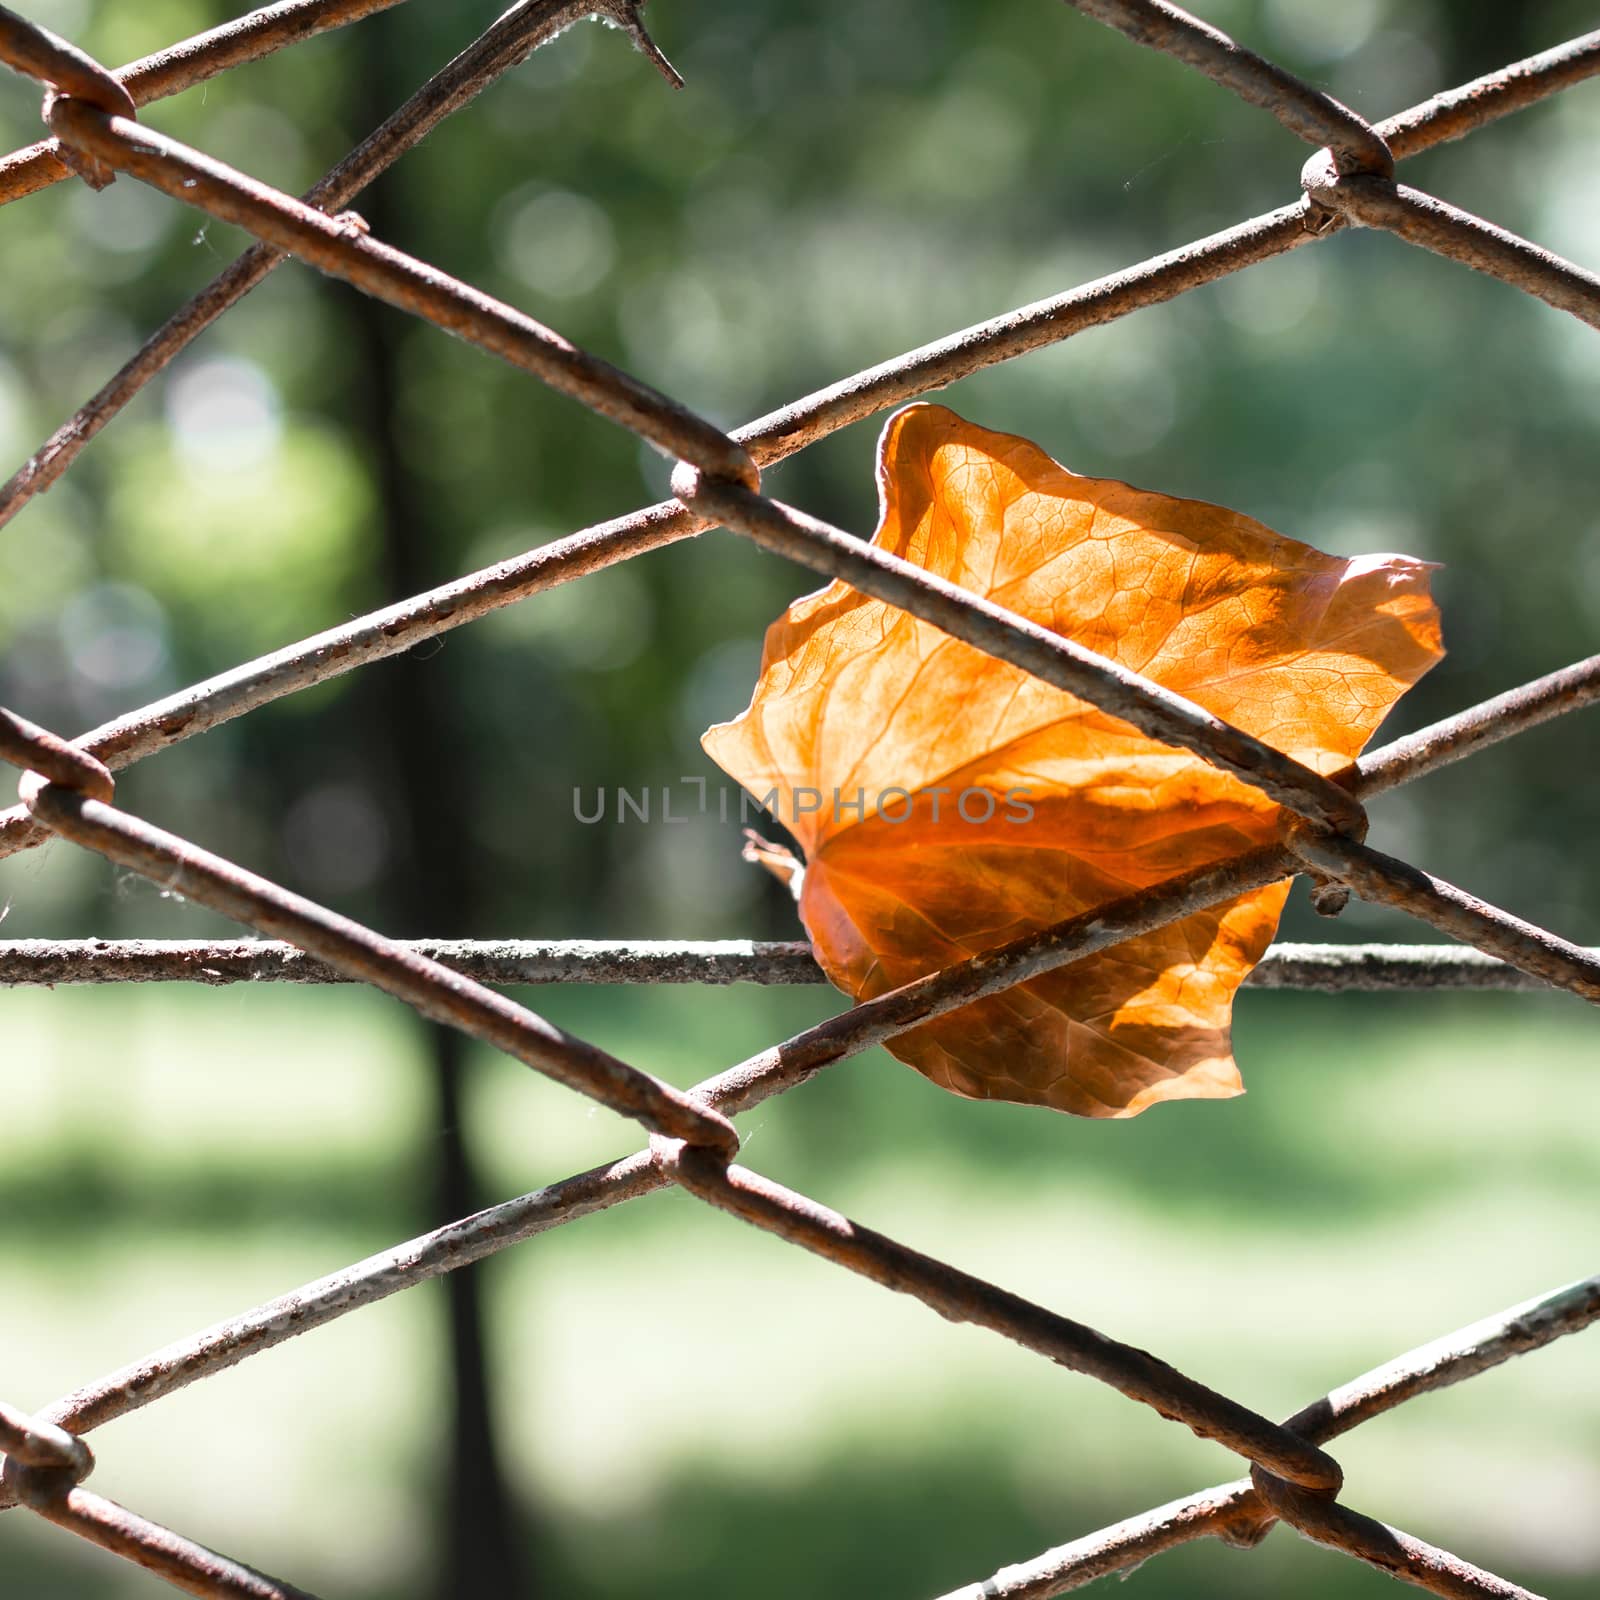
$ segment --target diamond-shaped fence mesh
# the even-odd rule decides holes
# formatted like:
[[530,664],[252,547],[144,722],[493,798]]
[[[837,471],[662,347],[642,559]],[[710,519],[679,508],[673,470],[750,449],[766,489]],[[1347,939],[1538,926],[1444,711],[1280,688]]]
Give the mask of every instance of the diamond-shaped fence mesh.
[[[1395,163],[1600,73],[1597,32],[1370,124],[1325,94],[1161,0],[1073,0],[1078,10],[1184,62],[1271,114],[1315,149],[1292,204],[866,370],[730,434],[515,309],[376,239],[349,206],[365,185],[440,122],[569,24],[596,15],[624,29],[670,79],[632,0],[523,0],[438,73],[301,200],[139,124],[137,106],[397,0],[284,0],[116,72],[2,7],[0,59],[44,84],[49,140],[0,160],[0,201],[73,177],[98,187],[123,174],[251,231],[260,241],[177,313],[0,491],[0,519],[61,477],[86,442],[196,335],[290,255],[480,346],[639,436],[676,462],[675,497],[327,631],[66,741],[10,712],[0,713],[0,755],[24,771],[20,805],[0,815],[0,853],[15,853],[58,835],[281,943],[12,943],[0,951],[0,982],[284,979],[368,982],[638,1122],[652,1137],[639,1153],[415,1238],[92,1382],[34,1416],[0,1404],[0,1506],[22,1506],[201,1595],[300,1595],[87,1489],[92,1429],[288,1339],[544,1231],[670,1184],[840,1266],[1096,1379],[1238,1454],[1250,1473],[1021,1562],[957,1594],[1013,1599],[1058,1594],[1204,1535],[1251,1546],[1277,1521],[1441,1596],[1524,1596],[1529,1592],[1344,1504],[1332,1439],[1416,1395],[1475,1375],[1600,1318],[1600,1277],[1564,1288],[1399,1357],[1275,1422],[1149,1354],[898,1243],[740,1165],[735,1115],[918,1023],[1278,878],[1300,872],[1410,913],[1468,948],[1278,947],[1257,981],[1327,987],[1555,985],[1600,1000],[1600,957],[1363,843],[1366,799],[1600,697],[1600,656],[1515,689],[1372,753],[1335,779],[1319,774],[1155,684],[762,493],[761,470],[859,418],[1353,225],[1385,229],[1600,326],[1600,278],[1396,178]],[[683,1092],[548,1023],[486,984],[564,978],[636,981],[812,981],[810,954],[796,945],[427,944],[390,940],[117,807],[113,773],[155,751],[564,581],[717,525],[890,603],[1240,777],[1280,802],[1291,819],[1278,844],[1189,872],[861,1004]]]

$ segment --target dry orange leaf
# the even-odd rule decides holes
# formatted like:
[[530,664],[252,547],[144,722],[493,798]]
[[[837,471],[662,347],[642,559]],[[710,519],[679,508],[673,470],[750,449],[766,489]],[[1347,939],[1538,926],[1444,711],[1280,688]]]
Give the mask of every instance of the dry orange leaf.
[[[1275,839],[1281,808],[1242,781],[839,581],[795,602],[767,632],[759,680],[747,711],[704,734],[705,750],[795,834],[807,857],[799,911],[824,972],[861,1000],[1176,874]],[[978,428],[941,406],[915,405],[890,418],[879,445],[880,547],[1148,676],[1325,774],[1347,766],[1400,695],[1442,655],[1427,563],[1400,555],[1332,558],[1233,511],[1070,473],[1027,440]],[[1049,1106],[1093,1117],[1128,1117],[1163,1099],[1228,1097],[1243,1091],[1229,1041],[1232,996],[1272,939],[1288,883],[1273,884],[930,1021],[892,1041],[890,1052],[956,1094]]]

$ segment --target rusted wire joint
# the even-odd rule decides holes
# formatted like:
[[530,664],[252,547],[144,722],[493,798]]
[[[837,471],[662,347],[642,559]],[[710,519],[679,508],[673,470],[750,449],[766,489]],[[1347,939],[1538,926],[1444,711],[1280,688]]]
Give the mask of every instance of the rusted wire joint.
[[4,1458],[0,1485],[21,1503],[31,1505],[38,1501],[56,1499],[82,1481],[93,1471],[95,1460],[92,1450],[82,1439],[64,1429],[0,1402],[0,1452]]
[[1360,221],[1346,206],[1353,188],[1379,187],[1392,192],[1395,184],[1395,157],[1389,144],[1377,130],[1343,106],[1337,107],[1358,130],[1360,137],[1323,146],[1304,163],[1299,179],[1309,205],[1303,225],[1308,232],[1320,236],[1343,224]]
[[1308,819],[1290,814],[1285,817],[1279,833],[1282,840],[1299,859],[1310,883],[1311,904],[1316,914],[1329,918],[1337,917],[1346,909],[1352,894],[1350,885],[1325,867],[1320,870],[1310,865],[1301,846],[1307,842],[1342,836],[1358,844],[1365,842],[1369,827],[1369,818],[1363,806],[1354,825],[1339,834],[1332,834]]
[[1367,225],[1359,205],[1360,197],[1379,191],[1391,195],[1395,192],[1394,165],[1392,154],[1384,167],[1355,166],[1330,147],[1323,147],[1310,157],[1301,168],[1300,183],[1309,204],[1304,225],[1309,232],[1320,235],[1341,224]]
[[1306,846],[1328,839],[1342,837],[1359,844],[1367,837],[1369,821],[1364,808],[1356,825],[1341,834],[1334,834],[1303,817],[1286,813],[1279,830],[1281,840],[1297,858],[1310,883],[1312,907],[1318,915],[1330,918],[1337,917],[1346,909],[1352,894],[1351,886],[1324,863],[1315,866],[1308,860]]
[[688,510],[712,517],[717,516],[706,496],[713,495],[718,484],[730,482],[754,494],[759,494],[761,487],[760,467],[748,451],[742,451],[743,459],[735,462],[735,470],[724,476],[681,458],[671,475],[671,493]]
[[17,793],[30,812],[35,812],[40,794],[47,785],[54,784],[92,800],[110,803],[114,796],[114,777],[110,770],[96,758],[71,743],[0,706],[0,758],[24,770]]
[[[67,40],[0,5],[0,59],[15,70],[46,85],[41,114],[47,125],[58,98],[77,98],[111,115],[135,119],[138,111],[130,92],[111,71]],[[115,180],[115,170],[99,159],[63,145],[60,157],[93,188],[102,189]]]
[[1254,1464],[1250,1474],[1253,1487],[1272,1513],[1312,1541],[1343,1552],[1402,1581],[1457,1600],[1540,1600],[1533,1592],[1464,1561],[1453,1555],[1338,1502],[1334,1495],[1287,1482]]

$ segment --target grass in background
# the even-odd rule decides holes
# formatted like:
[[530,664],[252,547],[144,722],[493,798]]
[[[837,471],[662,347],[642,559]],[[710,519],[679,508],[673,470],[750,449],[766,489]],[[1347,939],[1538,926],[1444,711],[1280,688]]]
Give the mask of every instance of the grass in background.
[[[1600,1178],[1586,1147],[1600,1116],[1592,1037],[1575,1002],[1553,996],[1332,997],[1245,994],[1237,1046],[1250,1092],[1238,1102],[1165,1105],[1128,1123],[1095,1123],[948,1097],[879,1052],[846,1064],[743,1119],[748,1163],[906,1241],[1137,1344],[1273,1415],[1455,1326],[1594,1270]],[[551,1590],[596,1597],[728,1593],[930,1596],[1193,1487],[1238,1475],[1233,1458],[1106,1390],[786,1247],[677,1193],[662,1193],[531,1242],[486,1265],[502,1437]],[[152,989],[9,995],[9,1148],[27,1153],[0,1176],[6,1397],[33,1406],[151,1349],[418,1231],[431,1139],[416,1035],[399,1007],[357,990]],[[435,1291],[424,1288],[365,1310],[100,1431],[97,1488],[196,1537],[329,1596],[412,1596],[426,1580],[443,1331]],[[1577,1338],[1404,1409],[1339,1442],[1352,1503],[1563,1598],[1591,1591],[1600,1560],[1591,1508],[1600,1490],[1600,1408],[1587,1341]],[[684,1085],[837,1008],[828,990],[527,990],[551,1018]],[[474,1065],[469,1128],[494,1194],[510,1196],[638,1145],[620,1120],[486,1052]],[[1387,1580],[1278,1531],[1254,1554],[1206,1544],[1147,1565],[1130,1581],[1146,1595],[1355,1597],[1393,1593]],[[47,1600],[160,1594],[157,1582],[15,1512],[0,1519],[0,1552],[21,1593]]]

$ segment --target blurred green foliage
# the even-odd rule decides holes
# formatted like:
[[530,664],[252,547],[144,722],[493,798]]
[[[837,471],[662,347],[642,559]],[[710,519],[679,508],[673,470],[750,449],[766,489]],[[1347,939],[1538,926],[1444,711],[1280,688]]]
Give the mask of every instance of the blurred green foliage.
[[[798,7],[653,0],[650,25],[689,83],[674,95],[614,30],[573,28],[381,179],[391,241],[497,294],[729,426],[921,343],[1287,201],[1304,153],[1273,121],[1179,67],[1043,0],[818,0]],[[1240,1008],[1246,1102],[1165,1108],[1122,1129],[951,1101],[878,1056],[754,1116],[752,1161],[888,1228],[1282,1409],[1400,1349],[1583,1270],[1594,1208],[1592,1043],[1575,1003],[1552,998],[1371,1002],[1248,995]],[[931,1593],[1229,1471],[1226,1459],[1130,1408],[664,1197],[550,1237],[489,1268],[507,1441],[553,1592]],[[1350,232],[953,386],[940,397],[981,424],[1022,432],[1074,468],[1227,504],[1341,554],[1394,548],[1436,560],[1449,656],[1393,719],[1398,733],[1593,651],[1600,628],[1600,342],[1570,318],[1391,239]],[[557,937],[789,935],[793,913],[714,815],[675,827],[577,823],[572,793],[715,777],[696,736],[745,703],[764,626],[809,578],[720,531],[512,607],[393,662],[291,698],[130,770],[118,788],[129,807],[354,915],[373,917],[402,852],[373,717],[380,674],[428,673],[452,709],[471,776],[476,926],[434,933]],[[37,1140],[0,1178],[0,1246],[14,1291],[3,1351],[26,1404],[414,1230],[428,1135],[414,1037],[369,998],[224,992],[0,997],[13,1120]],[[206,334],[0,536],[0,701],[71,733],[392,599],[360,405],[353,291],[288,264]],[[106,1490],[269,1568],[343,1595],[421,1593],[435,1326],[420,1294],[372,1311],[115,1428],[103,1449]],[[469,347],[404,325],[396,407],[440,582],[666,494],[666,465],[625,434]],[[125,179],[99,194],[64,184],[0,214],[0,464],[9,472],[247,239]],[[1600,1557],[1557,1513],[1595,1494],[1600,1418],[1560,1388],[1576,1357],[1562,1350],[1351,1438],[1366,1508],[1422,1520],[1558,1595],[1585,1592]],[[1600,868],[1589,842],[1600,725],[1591,714],[1534,732],[1375,805],[1374,841],[1574,939],[1600,943]],[[494,6],[418,0],[147,109],[145,120],[290,191],[304,189],[369,129],[370,79],[418,84],[493,17]],[[1593,25],[1588,5],[1212,0],[1206,16],[1375,117]],[[1407,165],[1407,179],[1594,265],[1600,92],[1591,84]],[[837,1005],[829,993],[535,994],[533,1003],[630,1058],[686,1083]],[[224,923],[57,847],[0,864],[0,935],[196,935]],[[506,1195],[624,1149],[617,1126],[485,1059],[471,1127]],[[1384,1581],[1279,1535],[1254,1556],[1197,1547],[1136,1577],[1148,1594],[1365,1596]],[[191,0],[35,0],[29,11],[110,62],[147,53],[226,14]],[[848,429],[767,475],[774,494],[860,532],[872,526],[875,419]],[[11,1516],[0,1523],[0,1556],[28,1595],[148,1594],[152,1585]],[[0,137],[36,138],[35,90],[0,82]],[[1336,935],[1417,938],[1414,924],[1357,904]],[[230,1470],[188,1466],[185,1429],[225,1438]],[[321,1419],[280,1430],[284,1387]],[[1296,898],[1286,932],[1326,938]]]

